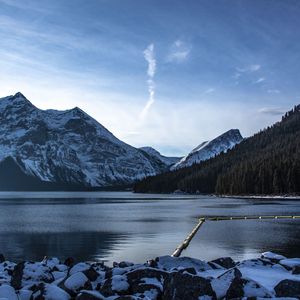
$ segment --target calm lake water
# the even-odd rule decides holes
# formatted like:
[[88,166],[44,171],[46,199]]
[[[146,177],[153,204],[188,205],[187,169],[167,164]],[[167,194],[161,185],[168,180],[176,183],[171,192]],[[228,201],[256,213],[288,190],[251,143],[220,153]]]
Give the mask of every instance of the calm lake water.
[[[171,254],[178,244],[182,241],[195,225],[199,216],[234,215],[274,215],[278,214],[295,215],[300,215],[300,201],[282,200],[224,199],[204,196],[160,195],[147,195],[118,192],[80,192],[74,193],[48,192],[46,193],[0,193],[0,253],[4,254],[7,259],[16,261],[25,260],[40,260],[45,256],[56,256],[63,260],[70,255],[78,260],[105,260],[110,262],[126,260],[140,262],[162,255]],[[270,250],[291,257],[300,257],[300,220],[265,220],[253,221],[233,221],[207,222],[202,226],[190,245],[183,255],[209,260],[223,256],[230,256],[237,260],[254,257],[265,251]]]

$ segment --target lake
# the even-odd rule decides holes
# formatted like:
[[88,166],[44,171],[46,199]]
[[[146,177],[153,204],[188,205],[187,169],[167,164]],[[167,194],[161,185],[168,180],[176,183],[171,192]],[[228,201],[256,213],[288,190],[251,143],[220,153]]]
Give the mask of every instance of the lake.
[[[135,194],[128,192],[28,192],[17,193],[1,192],[0,197],[0,251],[7,259],[15,261],[28,260],[40,260],[45,256],[56,256],[63,260],[71,255],[77,260],[104,260],[109,262],[127,260],[127,261],[142,262],[157,256],[171,254],[196,224],[198,216],[235,215],[300,215],[300,202],[295,200],[236,199],[189,195],[165,195]],[[224,256],[230,256],[236,260],[257,257],[260,253],[269,250],[291,257],[300,257],[300,220],[245,220],[235,221],[205,222],[183,255],[209,260]]]

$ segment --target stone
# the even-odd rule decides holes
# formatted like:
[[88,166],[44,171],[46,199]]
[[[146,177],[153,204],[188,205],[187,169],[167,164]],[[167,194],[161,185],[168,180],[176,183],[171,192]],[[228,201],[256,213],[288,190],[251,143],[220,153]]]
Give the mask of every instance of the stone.
[[3,254],[0,254],[0,263],[6,262],[4,261],[6,260]]
[[87,270],[83,271],[84,275],[85,274],[89,280],[93,282],[94,281],[98,278],[99,274],[93,267],[91,267]]
[[163,299],[166,300],[183,300],[181,299],[198,300],[200,296],[205,296],[212,297],[209,299],[215,300],[217,299],[216,295],[211,286],[210,280],[197,276],[191,275],[186,273],[182,274],[177,272],[172,272],[167,278],[164,282]]
[[20,262],[15,266],[13,271],[12,273],[11,282],[11,286],[17,290],[21,289],[22,287],[22,282],[23,272],[25,264],[25,262]]
[[300,298],[300,281],[286,279],[284,280],[283,280],[276,285],[274,289],[276,293],[276,296],[281,297],[291,297]]
[[75,262],[74,258],[70,257],[69,257],[65,260],[64,265],[65,265],[69,267],[72,267],[75,263]]
[[226,269],[229,269],[235,267],[236,263],[234,261],[231,257],[223,257],[225,258],[221,258],[211,261],[211,262],[216,264]]
[[17,300],[18,300],[18,298],[14,288],[12,286],[5,284],[4,284],[0,286],[0,299]]

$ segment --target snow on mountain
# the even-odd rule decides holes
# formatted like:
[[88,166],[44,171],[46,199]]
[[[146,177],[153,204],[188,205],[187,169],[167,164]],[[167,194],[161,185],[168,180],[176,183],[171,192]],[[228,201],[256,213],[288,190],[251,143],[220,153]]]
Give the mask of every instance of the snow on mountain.
[[99,187],[117,184],[125,184],[150,175],[154,175],[166,169],[167,164],[152,157],[144,152],[121,141],[94,119],[77,107],[73,109],[63,111],[51,110],[39,110],[20,93],[17,94],[0,99],[0,162],[11,157],[25,173],[46,182],[55,182],[79,185],[89,187]]
[[148,147],[144,147],[138,148],[141,150],[145,152],[149,155],[153,157],[158,159],[159,160],[164,164],[168,166],[170,166],[178,162],[181,158],[179,157],[167,157],[160,154],[160,152],[151,147],[147,146]]
[[214,139],[210,141],[206,141],[202,143],[194,149],[186,156],[184,157],[178,162],[170,168],[173,170],[181,168],[190,166],[196,163],[199,163],[217,155],[221,153],[221,152],[225,152],[232,148],[243,140],[243,138],[240,133],[239,129],[232,129]]

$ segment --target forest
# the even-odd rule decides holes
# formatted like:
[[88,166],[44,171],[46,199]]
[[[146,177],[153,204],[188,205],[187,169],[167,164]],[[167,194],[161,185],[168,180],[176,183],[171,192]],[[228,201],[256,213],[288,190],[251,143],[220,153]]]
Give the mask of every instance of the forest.
[[136,183],[134,187],[134,192],[153,193],[170,193],[178,190],[189,193],[200,193],[207,194],[212,193],[220,195],[265,195],[300,194],[300,105],[297,105],[290,111],[285,114],[280,121],[248,138],[245,139],[231,150],[225,153],[222,153],[208,160],[190,167],[164,173],[156,176],[148,177]]

